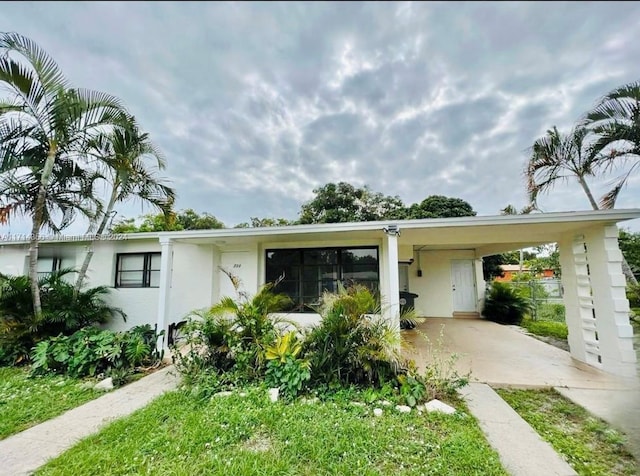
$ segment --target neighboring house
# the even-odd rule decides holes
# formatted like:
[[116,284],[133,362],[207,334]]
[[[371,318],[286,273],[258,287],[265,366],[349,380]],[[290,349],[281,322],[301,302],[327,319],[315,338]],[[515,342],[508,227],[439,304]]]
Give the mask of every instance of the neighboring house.
[[[505,264],[500,266],[503,272],[503,276],[495,278],[495,281],[504,282],[509,282],[513,280],[515,276],[521,272],[520,265],[516,264]],[[552,269],[544,269],[541,273],[535,276],[535,278],[554,278],[554,273]],[[527,266],[522,266],[522,273],[530,274],[531,272]]]
[[[482,308],[485,285],[482,272],[482,257],[518,249],[556,242],[559,246],[571,354],[577,359],[616,374],[635,375],[635,356],[617,238],[617,222],[640,218],[640,210],[604,210],[597,211],[330,224],[129,234],[95,242],[88,285],[106,284],[115,287],[110,300],[128,314],[128,322],[112,322],[111,328],[122,329],[145,323],[156,324],[160,330],[183,319],[191,309],[209,307],[223,296],[235,296],[234,287],[222,269],[229,271],[240,279],[243,291],[251,295],[263,284],[283,277],[276,291],[288,293],[295,302],[288,316],[304,325],[312,325],[320,319],[313,309],[323,290],[335,290],[338,282],[357,282],[379,290],[383,299],[383,317],[398,324],[401,289],[417,294],[415,305],[418,315],[429,317],[455,317],[478,316]],[[62,239],[41,243],[40,256],[47,269],[55,263],[79,267],[90,243]],[[5,242],[0,247],[0,272],[13,274],[26,272],[28,242]]]

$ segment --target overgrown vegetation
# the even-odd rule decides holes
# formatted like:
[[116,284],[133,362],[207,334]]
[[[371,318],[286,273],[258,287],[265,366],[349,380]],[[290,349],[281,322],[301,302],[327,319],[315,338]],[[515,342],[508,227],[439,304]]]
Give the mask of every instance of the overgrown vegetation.
[[42,313],[38,318],[34,315],[31,285],[29,276],[12,276],[0,275],[0,365],[8,365],[28,363],[31,350],[38,342],[54,336],[71,334],[84,327],[105,322],[114,317],[125,318],[125,314],[118,308],[108,305],[105,299],[111,290],[106,286],[100,286],[74,292],[74,285],[65,279],[73,274],[73,270],[67,269],[51,273],[39,279]]
[[83,328],[68,336],[61,335],[38,342],[31,355],[33,376],[51,373],[63,374],[73,377],[92,377],[103,375],[112,377],[115,386],[123,385],[137,368],[157,366],[163,355],[156,350],[156,342],[159,337],[149,324],[141,326],[137,326],[125,332],[117,332],[90,327]]
[[509,324],[516,325],[520,324],[525,316],[531,310],[531,304],[529,299],[523,296],[514,288],[505,283],[494,281],[486,297],[482,314],[489,320],[502,324]]
[[581,407],[566,399],[554,390],[531,390],[497,389],[500,396],[534,428],[542,438],[549,442],[569,463],[580,476],[612,475],[637,475],[640,471],[639,465],[624,447],[624,436],[608,426],[605,422],[594,417]]
[[83,382],[77,379],[56,375],[30,377],[28,367],[0,367],[0,439],[4,438],[59,415],[68,410],[76,407],[98,396],[100,392],[93,390],[93,382]]
[[331,401],[314,403],[299,401],[288,404],[269,404],[265,389],[249,388],[228,396],[197,400],[187,391],[166,394],[132,416],[115,422],[99,433],[86,439],[39,470],[38,475],[87,474],[156,474],[189,475],[197,474],[236,475],[370,475],[506,475],[495,452],[490,448],[476,422],[464,409],[454,415],[420,414],[415,411],[405,415],[387,407],[381,417],[372,416],[372,405],[354,406],[353,401],[365,402],[365,392],[354,391],[334,393]]
[[308,331],[303,331],[290,322],[270,316],[290,305],[289,297],[272,293],[273,285],[266,285],[252,299],[240,294],[238,302],[227,297],[209,310],[194,312],[183,329],[185,338],[183,347],[172,349],[176,366],[195,393],[204,397],[242,385],[257,383],[279,388],[281,396],[290,401],[302,394],[325,396],[352,386],[358,388],[387,389],[390,398],[398,403],[414,405],[424,400],[439,397],[452,398],[455,391],[449,391],[467,383],[465,378],[455,379],[450,386],[442,385],[442,373],[431,368],[421,376],[413,363],[400,356],[400,330],[380,318],[380,307],[374,295],[365,286],[340,287],[338,293],[325,293],[317,310],[322,317],[320,324]]

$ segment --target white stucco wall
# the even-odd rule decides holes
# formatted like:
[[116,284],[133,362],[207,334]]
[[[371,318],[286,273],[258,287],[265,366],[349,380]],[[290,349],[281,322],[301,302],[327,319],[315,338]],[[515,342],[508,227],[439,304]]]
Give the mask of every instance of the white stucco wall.
[[6,246],[0,245],[0,273],[8,275],[20,275],[25,273],[28,256],[28,245],[18,246]]
[[214,259],[215,247],[211,245],[203,245],[191,244],[176,242],[173,247],[173,257],[172,280],[170,295],[170,302],[168,323],[182,321],[190,311],[210,307],[212,303],[213,282],[214,274]]
[[[155,252],[160,252],[160,246],[157,239],[141,240],[101,241],[93,245],[94,253],[87,275],[87,281],[85,285],[90,287],[104,285],[112,287],[108,302],[122,309],[127,315],[126,323],[121,319],[114,319],[104,327],[113,330],[125,330],[137,325],[149,324],[153,327],[157,318],[158,296],[158,288],[115,288],[116,253]],[[78,247],[77,268],[81,265],[84,255],[84,248]]]
[[[420,252],[420,266],[422,270],[422,277],[417,277],[418,263],[417,259],[409,266],[409,291],[419,295],[415,302],[416,311],[419,316],[436,317],[452,317],[453,311],[452,283],[451,278],[451,260],[458,259],[466,259],[473,260],[476,267],[476,281],[478,272],[474,250],[447,250],[445,251],[416,251],[416,258]],[[483,283],[476,283],[476,290],[481,284],[484,288]],[[482,271],[480,267],[480,276]]]

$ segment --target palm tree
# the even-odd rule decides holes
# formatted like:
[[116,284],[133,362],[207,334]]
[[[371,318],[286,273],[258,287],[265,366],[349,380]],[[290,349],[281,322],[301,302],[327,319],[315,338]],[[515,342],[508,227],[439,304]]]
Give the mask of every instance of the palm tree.
[[594,210],[600,209],[587,183],[586,178],[593,175],[594,157],[587,145],[585,139],[588,133],[587,129],[583,127],[576,127],[567,135],[562,135],[555,126],[547,131],[546,135],[536,140],[531,148],[531,155],[526,167],[525,174],[530,203],[535,207],[538,195],[546,192],[553,188],[557,182],[561,182],[575,178],[582,188]]
[[[530,203],[537,209],[537,199],[539,194],[549,191],[558,182],[566,181],[574,178],[578,181],[594,210],[600,209],[587,183],[587,177],[594,175],[594,169],[598,167],[600,158],[597,150],[587,144],[585,139],[590,131],[582,126],[575,127],[568,135],[562,135],[555,126],[544,136],[536,140],[531,148],[531,155],[526,167],[525,174]],[[637,281],[624,257],[623,256],[622,266],[624,274],[630,282],[637,284]],[[615,193],[615,188],[603,197],[602,202],[606,202],[606,197]]]
[[613,208],[620,192],[631,175],[640,165],[640,80],[620,87],[612,91],[602,98],[596,107],[586,115],[583,125],[593,132],[596,137],[593,147],[594,153],[598,154],[598,163],[606,168],[612,168],[618,165],[625,165],[631,160],[631,166],[625,170],[623,174],[617,178],[614,188],[601,199],[601,208]]
[[0,85],[9,90],[9,96],[0,100],[0,174],[9,175],[13,184],[17,186],[22,179],[22,169],[28,161],[30,186],[24,188],[26,196],[19,200],[13,192],[4,198],[13,201],[2,203],[3,210],[7,207],[31,217],[32,223],[29,251],[29,274],[31,278],[34,313],[36,317],[41,316],[42,310],[37,275],[39,232],[47,226],[57,232],[68,224],[72,211],[77,209],[78,201],[74,199],[64,205],[62,223],[53,226],[55,214],[50,213],[47,205],[55,196],[54,190],[64,190],[57,183],[56,167],[63,167],[68,175],[82,162],[87,142],[92,136],[104,131],[105,126],[119,124],[126,116],[123,107],[117,99],[104,93],[81,89],[71,88],[55,61],[33,41],[16,33],[0,33]]
[[156,177],[154,168],[160,170],[165,168],[165,161],[158,149],[149,140],[148,134],[140,132],[132,117],[128,127],[116,129],[109,134],[101,135],[91,142],[91,155],[97,158],[103,170],[103,178],[111,188],[109,200],[105,209],[98,214],[92,226],[98,225],[94,235],[94,240],[90,245],[76,280],[75,289],[77,293],[81,288],[93,255],[93,247],[97,239],[102,236],[111,218],[115,205],[131,198],[138,199],[159,209],[166,214],[170,213],[175,197],[175,190],[163,184],[161,180]]

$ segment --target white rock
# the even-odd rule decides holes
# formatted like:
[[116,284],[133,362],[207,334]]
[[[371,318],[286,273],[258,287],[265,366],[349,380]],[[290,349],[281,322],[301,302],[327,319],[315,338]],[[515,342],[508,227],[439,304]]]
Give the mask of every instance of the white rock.
[[97,390],[99,390],[108,391],[113,389],[114,387],[113,383],[113,379],[110,377],[104,379],[98,383],[93,387]]
[[425,406],[425,410],[429,412],[441,412],[447,414],[452,414],[456,412],[455,408],[452,407],[436,399],[429,401]]
[[213,397],[225,397],[230,396],[234,393],[231,391],[221,391],[214,394]]
[[363,407],[367,405],[363,402],[353,401],[349,403],[351,404],[351,405],[359,407]]
[[378,417],[382,416],[383,412],[383,410],[379,408],[375,408],[373,411],[373,414],[377,417]]
[[247,393],[245,392],[241,392],[240,391],[239,396],[243,398],[246,397],[247,397]]
[[391,402],[384,400],[378,402],[380,403],[380,404],[384,406],[391,406]]
[[404,405],[398,405],[395,407],[398,412],[403,413],[408,413],[411,411],[411,407]]
[[270,388],[268,391],[271,402],[275,402],[278,400],[279,394],[279,388]]

